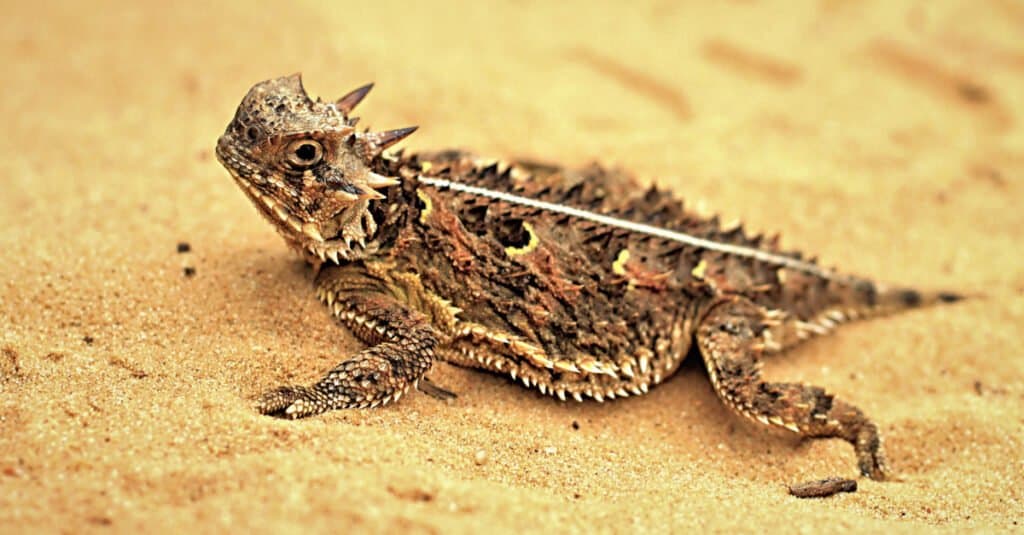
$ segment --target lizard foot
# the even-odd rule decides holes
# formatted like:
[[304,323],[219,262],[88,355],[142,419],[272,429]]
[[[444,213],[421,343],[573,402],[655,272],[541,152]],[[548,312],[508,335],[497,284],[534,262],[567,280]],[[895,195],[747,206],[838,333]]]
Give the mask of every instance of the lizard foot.
[[716,393],[732,410],[763,425],[786,429],[803,437],[816,438],[841,438],[854,446],[860,472],[874,480],[883,480],[890,476],[884,459],[882,443],[877,426],[858,408],[828,393],[821,387],[797,383],[766,382],[761,378],[760,359],[763,344],[760,334],[764,329],[762,311],[750,301],[744,299],[719,303],[708,312],[698,329],[697,340]]
[[327,396],[313,388],[298,386],[283,386],[262,394],[257,402],[256,408],[261,414],[289,419],[296,419],[323,413],[331,408]]
[[861,474],[877,481],[882,481],[891,478],[892,474],[886,463],[881,444],[881,440],[877,431],[877,427],[872,423],[865,421],[853,442],[858,459],[858,467]]

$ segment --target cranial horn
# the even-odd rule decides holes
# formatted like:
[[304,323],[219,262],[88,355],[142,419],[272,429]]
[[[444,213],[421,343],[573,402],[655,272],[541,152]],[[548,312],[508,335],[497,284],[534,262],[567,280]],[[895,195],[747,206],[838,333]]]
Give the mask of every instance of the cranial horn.
[[303,85],[302,78],[300,73],[293,74],[272,79],[262,82],[253,87],[251,91],[256,91],[256,94],[266,95],[269,94],[278,94],[282,93],[294,95],[303,99],[307,105],[313,102],[310,98]]
[[332,191],[333,197],[338,200],[343,202],[347,202],[351,203],[357,201],[361,198],[361,195],[344,191],[339,189]]
[[364,138],[370,149],[370,152],[375,154],[398,142],[411,134],[419,128],[416,126],[415,126],[380,132],[370,132],[365,134]]
[[386,198],[386,196],[375,190],[368,187],[363,187],[359,196],[360,199],[369,200],[381,200]]
[[381,188],[394,186],[400,184],[400,180],[396,178],[382,175],[369,171],[366,183],[370,188]]
[[365,97],[373,87],[374,83],[369,83],[350,92],[336,101],[335,106],[347,116]]

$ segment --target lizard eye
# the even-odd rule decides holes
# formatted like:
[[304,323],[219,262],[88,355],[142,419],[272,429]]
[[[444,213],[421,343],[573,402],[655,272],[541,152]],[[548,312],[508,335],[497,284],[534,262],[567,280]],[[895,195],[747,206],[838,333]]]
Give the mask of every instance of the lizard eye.
[[319,142],[309,139],[303,139],[292,142],[288,147],[286,151],[287,162],[294,166],[304,168],[310,167],[320,162],[323,156],[323,147]]

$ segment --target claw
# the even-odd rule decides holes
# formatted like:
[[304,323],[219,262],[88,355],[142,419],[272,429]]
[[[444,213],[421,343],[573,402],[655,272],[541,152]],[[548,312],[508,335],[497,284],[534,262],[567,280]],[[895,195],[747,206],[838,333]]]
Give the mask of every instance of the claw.
[[431,381],[426,377],[424,377],[417,383],[416,388],[422,392],[441,401],[445,401],[456,398],[456,394],[437,385]]

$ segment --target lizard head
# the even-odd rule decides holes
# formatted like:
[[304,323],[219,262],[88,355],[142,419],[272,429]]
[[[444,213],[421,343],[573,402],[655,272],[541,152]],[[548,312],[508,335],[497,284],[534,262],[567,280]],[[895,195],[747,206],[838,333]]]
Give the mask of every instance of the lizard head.
[[368,93],[373,84],[360,87],[332,103],[311,99],[303,88],[300,76],[296,74],[262,82],[252,87],[239,106],[233,119],[217,143],[216,152],[218,159],[257,208],[276,228],[289,244],[311,260],[338,262],[362,257],[378,229],[370,208],[372,203],[386,197],[376,190],[398,185],[399,179],[374,173],[369,166],[386,148],[412,133],[415,127],[379,132],[355,132],[357,119],[348,115]]

